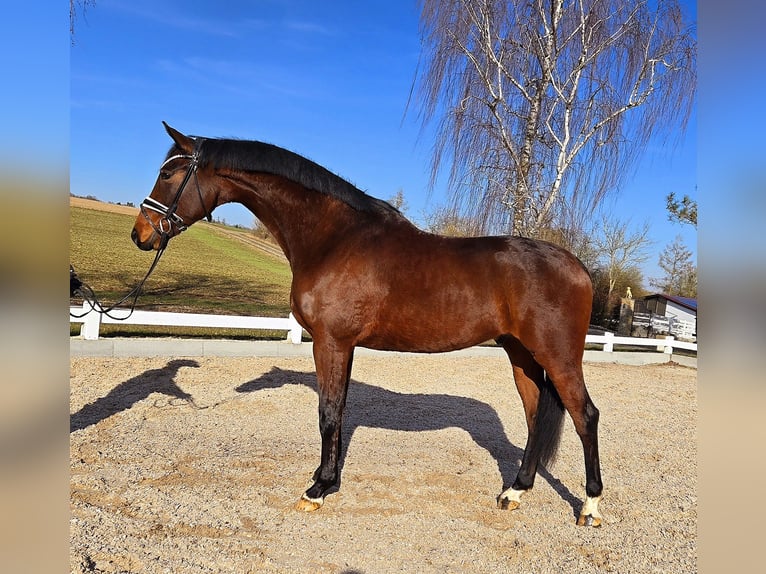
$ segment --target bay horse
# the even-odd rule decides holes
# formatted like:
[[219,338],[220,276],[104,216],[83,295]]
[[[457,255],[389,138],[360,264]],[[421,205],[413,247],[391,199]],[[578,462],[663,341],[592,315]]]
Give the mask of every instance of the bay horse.
[[516,480],[496,498],[499,509],[518,509],[522,494],[532,488],[539,465],[545,466],[557,452],[565,410],[569,413],[584,450],[586,497],[576,524],[599,527],[603,520],[598,508],[602,490],[597,433],[599,414],[587,391],[581,366],[592,303],[592,285],[588,271],[575,256],[551,243],[513,236],[458,238],[422,232],[387,202],[374,198],[314,162],[282,148],[263,142],[186,136],[162,122],[173,141],[150,194],[143,202],[132,232],[132,239],[141,250],[163,250],[170,239],[226,202],[236,202],[245,206],[266,226],[285,253],[292,271],[290,306],[296,319],[312,338],[319,399],[320,464],[296,507],[307,512],[320,508],[328,491],[338,484],[342,419],[355,348],[431,353],[454,351],[495,339],[507,352],[526,416],[528,438]]

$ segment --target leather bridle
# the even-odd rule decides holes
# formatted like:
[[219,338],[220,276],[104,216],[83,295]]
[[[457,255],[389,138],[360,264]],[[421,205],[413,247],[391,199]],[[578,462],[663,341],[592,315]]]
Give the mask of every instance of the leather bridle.
[[[188,228],[183,218],[176,212],[181,196],[189,181],[193,176],[198,195],[207,220],[212,222],[212,215],[205,204],[202,194],[197,175],[199,164],[199,148],[202,140],[199,140],[192,155],[178,154],[170,157],[160,166],[160,171],[171,162],[178,159],[189,159],[189,165],[183,179],[176,192],[171,204],[167,206],[149,196],[141,203],[140,208],[141,213],[155,232],[160,236],[160,249],[164,248],[169,240],[174,228],[178,234]],[[149,217],[148,210],[154,211],[162,216],[156,223]]]

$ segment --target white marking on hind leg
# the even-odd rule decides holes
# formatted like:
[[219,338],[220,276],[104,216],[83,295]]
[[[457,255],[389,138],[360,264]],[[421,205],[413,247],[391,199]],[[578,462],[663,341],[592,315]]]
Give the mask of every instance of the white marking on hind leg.
[[586,497],[586,499],[577,522],[577,525],[599,527],[602,523],[602,517],[598,509],[598,505],[601,499],[601,496],[593,497]]
[[511,488],[509,488],[500,495],[497,502],[498,508],[506,510],[514,510],[520,506],[521,500],[520,501],[521,495],[528,491],[524,490],[518,490]]

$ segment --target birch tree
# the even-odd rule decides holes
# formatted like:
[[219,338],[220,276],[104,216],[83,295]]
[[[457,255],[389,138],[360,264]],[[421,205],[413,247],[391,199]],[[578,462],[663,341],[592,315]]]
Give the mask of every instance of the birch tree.
[[607,194],[619,188],[651,138],[676,134],[685,128],[696,95],[696,31],[686,20],[676,0],[421,0],[422,55],[410,105],[417,102],[424,132],[433,126],[436,134],[431,169],[431,183],[445,169],[456,207],[479,223],[479,230],[537,236],[543,228],[567,226],[590,215]]

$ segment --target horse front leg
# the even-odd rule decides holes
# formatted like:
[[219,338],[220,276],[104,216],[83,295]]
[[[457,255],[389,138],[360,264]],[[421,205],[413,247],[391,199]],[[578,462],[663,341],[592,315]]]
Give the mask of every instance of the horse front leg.
[[316,367],[319,401],[319,426],[321,438],[321,457],[320,464],[312,478],[313,483],[302,496],[296,505],[296,509],[309,512],[316,510],[323,505],[325,494],[339,482],[339,458],[341,450],[341,439],[342,421],[353,358],[353,348],[344,348],[335,343],[323,343],[315,339],[314,344],[314,355]]

